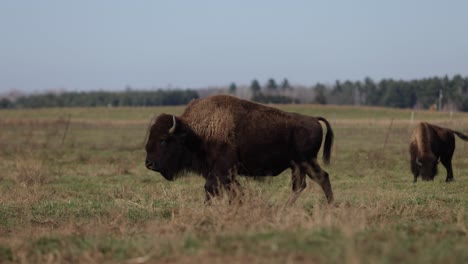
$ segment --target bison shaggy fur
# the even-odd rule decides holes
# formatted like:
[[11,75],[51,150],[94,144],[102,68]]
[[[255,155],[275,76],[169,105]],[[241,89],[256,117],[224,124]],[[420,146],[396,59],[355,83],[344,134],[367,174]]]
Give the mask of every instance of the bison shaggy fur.
[[410,144],[410,156],[411,170],[414,176],[414,182],[416,182],[419,175],[426,181],[432,181],[437,173],[437,166],[440,161],[447,170],[446,183],[454,180],[451,161],[455,148],[455,135],[466,141],[468,137],[460,132],[438,126],[424,122],[422,122],[415,127],[412,134],[412,140]]
[[328,121],[321,117],[314,117],[282,111],[278,109],[227,95],[218,95],[202,99],[193,100],[186,108],[181,116],[160,114],[150,128],[146,148],[146,168],[159,172],[167,180],[174,180],[177,175],[188,171],[200,174],[204,177],[207,200],[225,190],[232,190],[239,184],[236,178],[237,174],[248,176],[275,176],[289,168],[292,172],[292,188],[295,194],[299,194],[306,186],[305,174],[321,186],[329,203],[334,199],[328,173],[317,164],[317,155],[322,144],[323,133],[320,121],[324,123],[327,129],[324,145],[323,157],[325,162],[329,163],[333,137],[333,132]]

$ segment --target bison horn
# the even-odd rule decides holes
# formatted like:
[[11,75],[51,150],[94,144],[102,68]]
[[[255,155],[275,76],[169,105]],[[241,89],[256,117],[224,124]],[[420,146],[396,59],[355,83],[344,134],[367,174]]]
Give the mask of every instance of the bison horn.
[[176,126],[176,120],[174,115],[173,118],[173,126],[169,129],[169,133],[171,134],[175,132]]
[[420,159],[416,158],[416,163],[418,166],[422,166],[422,163],[418,160]]

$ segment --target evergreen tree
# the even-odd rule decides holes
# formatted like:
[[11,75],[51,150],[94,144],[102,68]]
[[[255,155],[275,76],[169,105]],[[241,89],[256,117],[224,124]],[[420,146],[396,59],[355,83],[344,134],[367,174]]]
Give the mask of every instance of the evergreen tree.
[[255,96],[259,95],[261,91],[261,87],[259,83],[255,78],[251,83],[250,88],[252,92],[253,96]]
[[275,93],[276,92],[278,87],[275,80],[272,78],[270,78],[267,83],[266,87],[268,92],[273,93]]
[[281,86],[281,90],[285,91],[287,90],[291,90],[292,88],[289,83],[288,79],[286,78],[284,78],[282,82],[280,88]]
[[4,98],[0,99],[0,109],[4,109],[13,108],[13,103],[9,100],[7,98]]
[[314,89],[315,93],[314,103],[321,104],[327,104],[327,100],[325,94],[326,87],[322,84],[318,83],[315,87]]
[[237,87],[235,83],[234,82],[230,84],[228,92],[231,94],[235,94],[237,90]]

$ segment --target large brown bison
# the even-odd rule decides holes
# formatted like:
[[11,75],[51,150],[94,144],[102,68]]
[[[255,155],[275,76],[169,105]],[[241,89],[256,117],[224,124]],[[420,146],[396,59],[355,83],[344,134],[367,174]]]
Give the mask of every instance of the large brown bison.
[[410,145],[411,165],[411,169],[414,176],[414,182],[416,182],[419,175],[421,175],[423,180],[433,180],[437,173],[437,166],[439,161],[445,166],[447,173],[446,182],[454,181],[451,162],[455,147],[455,139],[454,134],[466,141],[468,137],[460,132],[423,122],[415,127]]
[[252,102],[225,95],[218,95],[203,99],[193,100],[186,108],[181,116],[162,114],[157,117],[154,124],[150,127],[149,136],[146,146],[146,167],[159,173],[168,180],[172,181],[178,174],[189,171],[201,174],[206,179],[205,188],[208,201],[211,196],[218,195],[221,189],[230,190],[239,184],[235,178],[237,174],[248,176],[276,176],[289,167],[292,171],[292,190],[298,195],[306,186],[305,174],[320,185],[329,203],[334,199],[328,173],[323,170],[317,162],[317,155],[322,143],[323,132],[319,121],[323,121],[327,128],[324,145],[323,158],[327,164],[330,159],[330,155],[333,139],[333,132],[327,120],[321,117],[313,117],[287,112]]

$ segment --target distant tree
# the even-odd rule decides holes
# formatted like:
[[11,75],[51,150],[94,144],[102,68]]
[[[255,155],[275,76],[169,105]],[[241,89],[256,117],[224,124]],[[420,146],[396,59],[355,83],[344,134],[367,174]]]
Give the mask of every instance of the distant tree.
[[457,93],[461,94],[465,93],[467,88],[468,88],[468,83],[465,82],[465,81],[461,75],[457,74],[458,75],[455,75],[451,81],[451,82],[450,86],[454,88],[456,92]]
[[315,93],[314,103],[321,104],[327,104],[327,100],[325,94],[326,87],[322,84],[318,83],[315,87],[314,89]]
[[253,95],[254,96],[258,95],[261,91],[261,87],[259,83],[256,79],[254,79],[251,84],[250,87],[251,90]]
[[354,103],[354,99],[353,92],[354,86],[353,82],[352,82],[348,80],[343,83],[337,80],[335,83],[335,87],[334,85],[331,95],[334,97],[334,103],[338,104],[351,105]]
[[266,87],[268,92],[272,92],[273,93],[277,91],[278,85],[277,85],[275,80],[272,78],[270,78],[267,83]]
[[354,88],[353,86],[354,105],[362,105],[365,101],[363,85],[361,81],[357,81],[353,83]]
[[468,96],[463,96],[460,100],[460,110],[465,111],[467,111],[468,113]]
[[228,92],[231,94],[235,94],[237,90],[237,87],[235,83],[234,82],[230,84]]
[[454,76],[452,80],[450,82],[449,87],[451,88],[450,95],[451,99],[459,109],[467,109],[462,111],[466,111],[468,110],[468,102],[467,98],[468,86],[468,79],[464,79],[460,74]]
[[415,100],[410,87],[406,82],[402,81],[396,81],[391,79],[387,79],[382,83],[382,87],[385,87],[385,91],[382,95],[382,105],[385,106],[395,107],[402,108],[411,108],[415,104]]
[[287,90],[291,90],[292,88],[289,83],[288,79],[286,78],[284,78],[282,82],[280,88],[281,86],[281,90],[285,91]]
[[341,93],[342,91],[342,86],[340,81],[338,80],[336,80],[335,83],[334,90],[333,88],[333,93]]
[[280,95],[265,95],[261,93],[257,95],[253,97],[252,96],[252,100],[257,102],[264,103],[283,104],[299,103],[299,100],[291,97]]
[[2,98],[1,100],[0,98],[0,109],[4,109],[13,108],[14,105],[13,104],[10,100],[6,98]]
[[364,80],[363,88],[365,99],[365,103],[371,105],[377,105],[379,100],[379,96],[376,83],[369,77],[366,77]]

